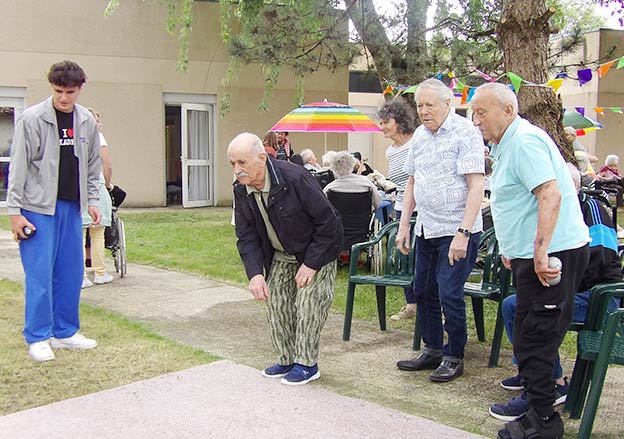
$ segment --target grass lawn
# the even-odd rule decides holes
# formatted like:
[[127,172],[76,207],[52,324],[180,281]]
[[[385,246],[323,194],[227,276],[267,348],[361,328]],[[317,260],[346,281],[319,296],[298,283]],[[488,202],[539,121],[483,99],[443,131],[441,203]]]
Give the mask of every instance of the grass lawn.
[[0,319],[0,416],[34,407],[107,389],[214,361],[216,357],[207,354],[202,351],[179,345],[147,331],[139,325],[111,313],[81,304],[81,314],[84,332],[100,342],[100,347],[87,351],[55,350],[56,358],[53,362],[38,363],[31,360],[21,333],[23,325],[23,288],[20,284],[0,279],[0,308],[2,312]]
[[[93,307],[83,306],[82,312],[86,333],[103,342],[102,346],[90,352],[60,351],[53,366],[32,362],[27,355],[14,355],[20,350],[26,350],[21,333],[23,310],[22,287],[3,280],[0,284],[0,306],[3,311],[0,321],[0,379],[3,385],[0,392],[3,402],[1,415],[31,407],[120,385],[208,362],[215,359],[202,352],[180,346],[166,339],[154,335],[125,319]],[[241,285],[248,283],[236,249],[234,229],[230,223],[232,209],[226,208],[185,209],[121,210],[120,215],[126,226],[127,261],[198,274]],[[353,318],[377,320],[374,288],[358,286]],[[333,311],[344,314],[346,296],[347,268],[339,268]],[[496,303],[486,300],[485,309],[487,342],[490,343],[496,316]],[[388,289],[388,315],[398,311],[404,303],[402,289]],[[575,357],[576,333],[568,333],[561,350],[564,357]],[[471,307],[467,305],[468,313],[469,343],[477,342]],[[395,322],[388,320],[389,326],[412,331],[413,321]],[[8,218],[0,215],[0,228],[8,229]],[[503,347],[510,348],[505,339]]]

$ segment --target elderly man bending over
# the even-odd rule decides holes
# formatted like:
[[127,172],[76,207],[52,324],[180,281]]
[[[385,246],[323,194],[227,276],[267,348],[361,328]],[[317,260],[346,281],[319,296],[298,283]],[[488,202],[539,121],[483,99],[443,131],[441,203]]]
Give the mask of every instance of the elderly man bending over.
[[317,362],[319,351],[320,334],[333,299],[336,275],[336,261],[343,234],[340,217],[323,193],[315,179],[301,166],[267,157],[261,140],[253,134],[243,133],[233,139],[228,148],[228,157],[237,180],[234,185],[236,234],[238,239],[237,246],[249,280],[249,291],[259,300],[267,300],[272,343],[279,354],[278,363],[264,370],[263,377],[282,378],[281,383],[289,385],[301,385],[320,378]]

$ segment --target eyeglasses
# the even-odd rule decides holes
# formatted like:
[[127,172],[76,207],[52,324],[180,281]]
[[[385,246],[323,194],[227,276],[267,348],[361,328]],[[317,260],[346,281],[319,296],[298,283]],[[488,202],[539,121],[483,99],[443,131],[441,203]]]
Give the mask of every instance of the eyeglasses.
[[486,118],[488,114],[488,112],[483,110],[479,110],[472,113],[472,119],[479,118],[477,119],[482,120]]

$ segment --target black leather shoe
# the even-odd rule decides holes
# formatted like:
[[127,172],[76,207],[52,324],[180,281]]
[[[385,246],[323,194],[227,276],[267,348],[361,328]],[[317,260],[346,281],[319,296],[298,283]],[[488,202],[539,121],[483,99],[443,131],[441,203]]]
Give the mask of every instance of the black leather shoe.
[[430,374],[429,379],[435,382],[447,382],[452,380],[462,375],[464,370],[463,362],[452,362],[444,359],[434,372]]
[[431,369],[436,369],[440,365],[441,361],[441,357],[434,357],[423,351],[420,355],[410,360],[402,360],[397,362],[397,368],[401,370],[408,371],[413,371]]

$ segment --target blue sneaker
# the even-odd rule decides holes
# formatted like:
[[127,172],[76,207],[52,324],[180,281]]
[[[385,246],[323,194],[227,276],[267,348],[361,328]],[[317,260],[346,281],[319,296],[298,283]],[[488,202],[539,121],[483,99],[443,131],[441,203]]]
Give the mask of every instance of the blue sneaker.
[[501,403],[493,404],[489,409],[489,413],[495,418],[509,422],[513,421],[524,414],[529,410],[529,403],[524,392],[520,396],[511,398],[507,403]]
[[265,369],[261,372],[262,376],[269,378],[280,378],[288,374],[293,368],[295,364],[287,365],[275,364]]
[[567,378],[568,377],[564,377],[564,383],[563,385],[555,384],[556,400],[555,398],[554,406],[562,404],[566,402],[568,391],[569,393],[569,384]]
[[514,391],[521,391],[525,390],[525,387],[522,381],[521,375],[517,375],[503,380],[500,383],[503,388],[507,390]]
[[282,378],[281,383],[288,385],[302,385],[306,384],[311,381],[318,380],[320,377],[320,373],[316,364],[312,366],[306,366],[299,364],[295,364],[291,371]]

